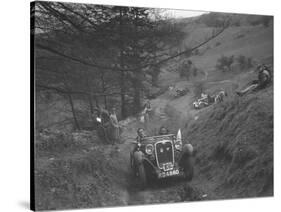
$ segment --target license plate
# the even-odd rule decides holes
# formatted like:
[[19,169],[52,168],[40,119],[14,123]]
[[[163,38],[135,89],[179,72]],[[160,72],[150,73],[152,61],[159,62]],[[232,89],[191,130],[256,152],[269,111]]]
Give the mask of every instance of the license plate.
[[179,170],[177,168],[176,170],[172,170],[164,172],[159,173],[158,176],[159,178],[163,178],[171,176],[174,176],[179,174]]
[[170,164],[164,164],[164,168],[163,166],[164,171],[167,171],[173,169],[173,164],[169,163]]

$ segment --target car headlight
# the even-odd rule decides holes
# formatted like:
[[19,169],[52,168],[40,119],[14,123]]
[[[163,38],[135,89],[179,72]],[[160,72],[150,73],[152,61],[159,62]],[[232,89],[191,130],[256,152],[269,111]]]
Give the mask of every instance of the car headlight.
[[180,128],[177,133],[176,141],[174,143],[175,149],[181,151],[182,149],[182,136]]
[[148,146],[147,144],[145,150],[146,154],[151,155],[153,153],[153,149],[154,149],[152,144],[148,144]]

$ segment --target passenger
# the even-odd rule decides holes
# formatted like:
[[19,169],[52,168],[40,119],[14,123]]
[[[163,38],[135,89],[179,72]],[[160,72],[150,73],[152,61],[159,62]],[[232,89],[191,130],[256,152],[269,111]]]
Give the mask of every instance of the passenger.
[[271,81],[271,75],[268,67],[263,64],[264,65],[260,65],[257,67],[258,73],[258,80],[254,80],[251,85],[244,89],[245,90],[240,91],[236,91],[236,94],[240,96],[241,96],[251,91],[255,91],[256,90],[265,88]]
[[167,135],[169,133],[168,129],[163,126],[161,127],[160,127],[159,131],[159,135]]

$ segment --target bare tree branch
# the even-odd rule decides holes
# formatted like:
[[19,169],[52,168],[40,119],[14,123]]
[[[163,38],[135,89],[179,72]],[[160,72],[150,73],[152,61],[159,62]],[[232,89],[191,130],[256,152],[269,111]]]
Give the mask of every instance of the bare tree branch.
[[64,94],[72,94],[89,95],[95,97],[107,96],[120,95],[120,92],[104,93],[91,93],[83,91],[75,91],[71,90],[69,91],[65,89],[53,86],[50,86],[41,84],[37,84],[35,85],[39,88],[43,88],[47,90],[53,90],[59,93]]
[[63,3],[58,3],[66,10],[67,10],[72,13],[80,17],[81,18],[85,21],[89,23],[95,28],[96,28],[96,24],[88,18],[81,14],[75,11],[68,7]]
[[118,68],[116,67],[112,67],[99,65],[94,63],[91,63],[82,59],[67,55],[63,53],[49,47],[38,43],[36,45],[37,47],[50,52],[55,54],[66,58],[80,63],[91,67],[103,69],[108,70],[118,70]]
[[46,50],[50,52],[61,56],[66,58],[80,63],[85,65],[89,66],[106,70],[112,70],[117,71],[115,70],[122,71],[136,71],[141,68],[146,68],[150,66],[153,66],[160,65],[171,60],[175,58],[183,55],[189,53],[191,53],[200,47],[206,44],[223,33],[228,26],[226,24],[221,30],[214,34],[204,41],[195,46],[190,49],[182,51],[176,54],[164,59],[159,61],[155,63],[152,63],[146,64],[138,68],[130,69],[121,69],[117,67],[114,67],[104,66],[93,63],[88,62],[78,58],[67,55],[51,48],[37,43],[36,46],[42,49]]
[[227,24],[226,26],[225,26],[218,32],[214,34],[204,41],[195,46],[190,49],[183,51],[180,52],[176,54],[162,60],[156,63],[152,64],[148,64],[142,67],[143,68],[145,68],[149,66],[159,65],[164,63],[170,60],[183,55],[185,54],[189,54],[191,53],[202,46],[206,44],[223,33],[228,26]]

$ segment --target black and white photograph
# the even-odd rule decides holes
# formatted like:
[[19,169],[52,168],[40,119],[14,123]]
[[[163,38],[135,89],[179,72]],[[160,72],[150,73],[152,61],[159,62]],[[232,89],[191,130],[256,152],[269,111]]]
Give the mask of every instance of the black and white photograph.
[[273,102],[274,74],[274,59],[273,46],[274,16],[267,15],[231,13],[167,8],[156,8],[99,4],[46,1],[35,1],[30,4],[31,71],[32,97],[34,103],[31,107],[34,114],[33,127],[34,133],[31,137],[31,210],[56,210],[130,206],[139,205],[253,198],[274,196],[273,152],[274,128]]

